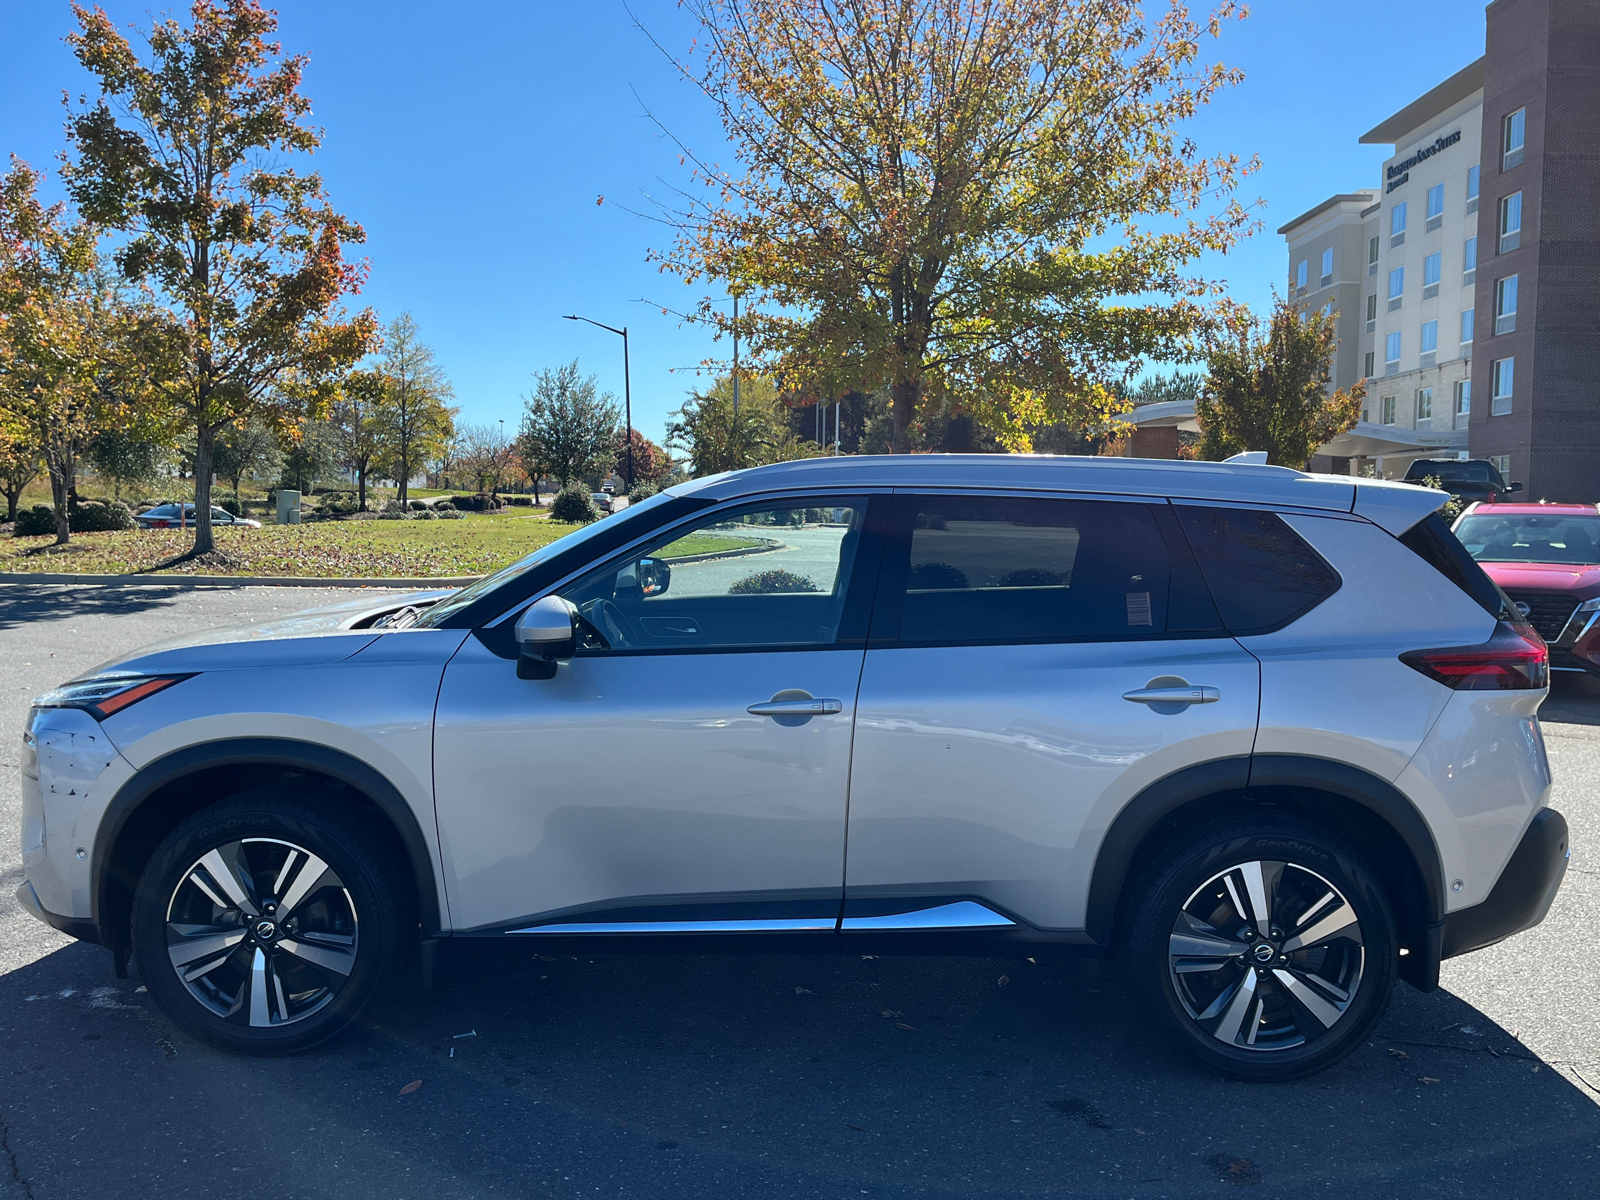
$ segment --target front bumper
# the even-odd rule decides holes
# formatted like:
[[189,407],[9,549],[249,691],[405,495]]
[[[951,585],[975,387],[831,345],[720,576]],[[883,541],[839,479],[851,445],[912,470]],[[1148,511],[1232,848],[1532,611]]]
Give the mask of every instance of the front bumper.
[[1558,811],[1546,807],[1537,813],[1488,896],[1482,903],[1450,914],[1444,924],[1441,958],[1449,958],[1487,947],[1543,921],[1563,879],[1571,855],[1567,822]]
[[38,919],[61,932],[78,939],[95,944],[101,944],[99,932],[94,922],[84,919],[68,917],[53,913],[44,908],[32,884],[24,878],[15,895],[19,905]]

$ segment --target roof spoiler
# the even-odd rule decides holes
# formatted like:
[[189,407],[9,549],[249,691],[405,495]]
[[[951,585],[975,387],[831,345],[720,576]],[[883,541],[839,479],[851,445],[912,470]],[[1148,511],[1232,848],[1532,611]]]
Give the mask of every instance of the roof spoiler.
[[1445,504],[1450,498],[1446,491],[1395,481],[1362,479],[1357,482],[1352,512],[1371,521],[1395,536],[1399,537]]

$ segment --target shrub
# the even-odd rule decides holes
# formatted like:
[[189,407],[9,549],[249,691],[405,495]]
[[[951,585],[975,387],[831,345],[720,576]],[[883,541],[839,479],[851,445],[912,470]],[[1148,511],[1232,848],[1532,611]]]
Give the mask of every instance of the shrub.
[[85,501],[69,512],[69,528],[71,532],[102,532],[132,529],[137,526],[131,514],[122,504]]
[[657,494],[659,489],[653,482],[638,482],[628,493],[629,504],[638,503]]
[[225,499],[218,502],[217,506],[234,516],[239,517],[243,515],[242,507],[238,501],[231,499]]
[[910,568],[908,582],[910,588],[919,590],[932,589],[964,589],[968,587],[968,581],[964,572],[947,563],[934,561],[915,564]]
[[418,512],[427,510],[428,506],[424,501],[414,499],[409,502],[409,510]]
[[379,519],[388,520],[405,520],[407,516],[406,512],[398,508],[387,508],[378,515]]
[[464,519],[466,514],[456,510],[448,506],[444,506],[437,514],[439,519],[445,519],[449,520]]
[[818,587],[811,579],[780,568],[776,568],[752,575],[733,584],[728,593],[737,595],[818,592]]
[[439,519],[439,515],[426,507],[410,514],[409,519],[416,520],[434,520]]
[[19,509],[13,529],[13,536],[20,537],[50,535],[55,533],[55,518],[53,508],[45,505],[37,505],[30,509]]
[[439,500],[433,507],[433,511],[442,515],[443,513],[456,511],[455,507],[449,500]]
[[348,516],[358,511],[358,498],[355,491],[331,490],[320,494],[319,511],[325,516]]
[[1005,588],[1060,586],[1064,583],[1063,577],[1057,573],[1043,568],[1025,567],[1008,572],[997,581],[997,586]]
[[498,511],[503,505],[500,499],[488,493],[480,493],[470,496],[456,496],[452,498],[453,506],[462,511],[484,512]]
[[529,507],[533,505],[532,497],[527,495],[512,495],[503,498],[504,503],[509,506],[524,507]]
[[561,522],[587,524],[599,519],[600,513],[587,489],[580,484],[567,487],[557,494],[551,508],[551,519]]

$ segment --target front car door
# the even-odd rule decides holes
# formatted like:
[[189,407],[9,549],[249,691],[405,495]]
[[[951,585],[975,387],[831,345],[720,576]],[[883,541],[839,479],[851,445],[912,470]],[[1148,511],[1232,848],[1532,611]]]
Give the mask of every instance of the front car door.
[[[515,661],[494,653],[492,638],[469,638],[444,675],[436,719],[435,764],[441,846],[454,927],[465,931],[638,932],[833,930],[841,901],[850,741],[879,538],[869,531],[867,495],[818,495],[726,503],[601,562],[553,590],[578,606],[587,632],[578,653],[549,680],[518,679]],[[882,524],[889,497],[876,498]]]
[[1184,766],[1221,759],[1247,762],[1258,721],[1259,673],[1257,661],[1225,633],[1169,504],[1157,501],[1017,495],[896,493],[859,697],[851,790],[845,931],[1030,927],[1052,931],[1082,931],[1094,854],[1116,813],[1147,785]]

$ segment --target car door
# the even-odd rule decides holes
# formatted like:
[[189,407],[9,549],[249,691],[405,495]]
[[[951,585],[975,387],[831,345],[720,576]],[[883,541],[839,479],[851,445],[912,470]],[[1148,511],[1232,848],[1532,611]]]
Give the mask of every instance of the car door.
[[1256,729],[1260,675],[1255,659],[1225,633],[1169,504],[1158,502],[1013,494],[896,494],[857,707],[844,930],[1027,926],[1082,931],[1095,852],[1116,813],[1146,785],[1193,763],[1230,758],[1244,764]]
[[[516,661],[497,656],[486,638],[469,638],[445,672],[438,704],[435,737],[436,791],[442,852],[454,927],[635,932],[834,929],[842,894],[850,738],[879,538],[868,532],[869,499],[862,495],[815,495],[724,504],[596,566],[556,590],[583,613],[583,643],[551,680],[519,679]],[[878,497],[880,526],[887,511],[887,494]]]

